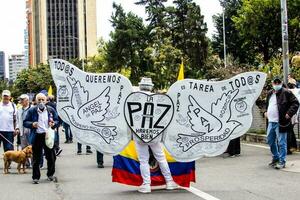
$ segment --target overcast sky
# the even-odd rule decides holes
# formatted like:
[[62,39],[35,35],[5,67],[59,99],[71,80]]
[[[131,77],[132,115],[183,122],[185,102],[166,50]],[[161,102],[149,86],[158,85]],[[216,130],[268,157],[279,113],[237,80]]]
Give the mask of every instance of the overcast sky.
[[[0,51],[5,51],[6,55],[22,53],[24,50],[24,30],[26,25],[25,4],[25,0],[0,0]],[[102,37],[106,40],[110,39],[109,38],[109,34],[112,29],[110,22],[108,20],[110,19],[112,12],[112,4],[113,0],[96,0],[97,2],[97,36]],[[210,37],[215,30],[213,26],[212,19],[212,15],[222,12],[222,8],[220,7],[219,0],[195,0],[196,3],[200,5],[202,14],[205,16],[205,20],[208,25],[208,36]],[[134,2],[137,0],[114,0],[117,3],[121,3],[124,8],[126,12],[132,11],[139,16],[145,17],[144,7],[135,5]],[[169,4],[173,1],[169,0]]]

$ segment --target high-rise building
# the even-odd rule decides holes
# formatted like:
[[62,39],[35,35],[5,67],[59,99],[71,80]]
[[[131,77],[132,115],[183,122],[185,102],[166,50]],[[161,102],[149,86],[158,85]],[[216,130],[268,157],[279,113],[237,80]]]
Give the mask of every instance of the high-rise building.
[[25,65],[28,66],[29,66],[29,50],[28,35],[28,29],[26,29],[28,28],[24,29],[24,53]]
[[29,41],[29,63],[31,66],[35,66],[40,63],[47,63],[47,60],[51,58],[60,58],[68,60],[74,58],[79,58],[84,59],[95,54],[96,54],[96,0],[27,0],[26,6],[27,8],[27,13]]
[[5,76],[5,53],[2,51],[0,51],[0,80],[4,80]]
[[14,81],[16,78],[18,73],[23,69],[27,68],[27,66],[25,62],[25,56],[22,54],[17,54],[9,56],[8,63],[9,61],[9,79],[10,81]]

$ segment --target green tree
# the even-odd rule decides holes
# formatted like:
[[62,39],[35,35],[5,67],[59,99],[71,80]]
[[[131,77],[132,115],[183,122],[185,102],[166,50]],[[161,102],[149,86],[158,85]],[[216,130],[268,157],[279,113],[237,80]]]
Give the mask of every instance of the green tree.
[[143,51],[147,46],[146,27],[144,26],[142,18],[139,17],[130,12],[127,15],[124,11],[121,5],[118,5],[114,3],[113,7],[115,11],[112,16],[111,19],[112,26],[114,27],[114,31],[110,33],[111,39],[107,45],[107,61],[113,71],[118,71],[123,68],[131,70],[131,75],[130,80],[136,84],[139,80],[145,70],[146,64],[142,61],[144,61],[143,55]]
[[136,1],[135,4],[145,6],[145,10],[148,15],[148,18],[145,20],[149,22],[149,24],[148,28],[152,30],[152,29],[156,27],[160,27],[161,28],[166,27],[165,16],[166,18],[165,12],[165,8],[164,3],[168,1],[166,0],[138,0],[140,1]]
[[[236,16],[232,17],[232,21],[233,20],[237,29],[241,34],[247,44],[258,53],[262,53],[264,62],[267,63],[273,57],[278,53],[282,45],[281,38],[281,12],[280,1],[268,0],[243,0],[241,8],[238,11]],[[289,34],[290,48],[292,52],[299,48],[300,31],[299,14],[300,4],[299,0],[287,0],[288,12],[288,16]]]
[[22,94],[23,93],[37,93],[44,89],[48,90],[48,89],[50,85],[55,86],[51,74],[49,65],[45,65],[41,64],[34,68],[24,69],[18,74],[13,86],[14,93],[18,96]]
[[300,17],[299,13],[300,9],[300,1],[298,0],[288,0],[288,14],[289,24],[288,22],[289,28],[289,46],[290,52],[294,53],[295,52],[300,50]]
[[182,51],[173,46],[172,42],[170,37],[161,37],[165,33],[161,28],[157,27],[158,28],[153,29],[153,41],[144,51],[145,57],[148,62],[150,62],[149,67],[145,73],[145,75],[151,77],[155,84],[155,88],[160,89],[165,89],[171,86],[175,81],[176,83],[179,67],[180,62],[181,64],[181,59],[183,55]]
[[[255,55],[253,50],[243,37],[241,37],[240,33],[236,28],[234,23],[232,17],[237,15],[237,11],[241,8],[242,4],[242,0],[221,0],[220,3],[224,7],[225,15],[225,25],[226,47],[226,53],[232,55],[234,59],[238,60],[241,63],[245,63],[254,64],[255,60]],[[213,35],[212,39],[212,43],[213,53],[217,53],[221,58],[224,58],[224,54],[223,27],[223,13],[219,14],[213,15],[213,20],[217,31]]]
[[169,12],[167,22],[168,20],[169,28],[171,34],[173,46],[181,50],[189,59],[187,65],[189,65],[191,70],[187,70],[186,73],[187,77],[192,78],[199,78],[199,73],[203,75],[207,72],[204,66],[207,57],[208,47],[208,40],[205,35],[207,31],[207,26],[204,21],[204,17],[201,13],[200,5],[199,6],[191,0],[174,0],[175,8],[170,7],[166,10]]

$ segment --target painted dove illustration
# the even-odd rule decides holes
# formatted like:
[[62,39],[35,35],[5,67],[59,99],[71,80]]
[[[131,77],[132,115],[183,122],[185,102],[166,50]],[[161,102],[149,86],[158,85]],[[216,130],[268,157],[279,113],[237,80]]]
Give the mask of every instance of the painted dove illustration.
[[71,105],[63,107],[62,109],[67,115],[70,121],[73,125],[79,129],[84,130],[88,130],[93,131],[100,135],[105,141],[108,145],[112,139],[113,140],[115,135],[117,135],[116,130],[115,132],[116,127],[112,126],[105,126],[105,123],[103,123],[105,116],[110,105],[109,101],[110,97],[109,98],[110,87],[106,87],[104,91],[95,98],[93,99],[89,99],[89,93],[84,88],[79,81],[73,78],[67,77],[67,80],[70,85],[72,89],[71,101]]
[[[184,134],[178,134],[178,138],[177,140],[180,144],[179,146],[183,148],[183,151],[186,151],[196,144],[203,142],[220,142],[228,138],[231,134],[241,123],[237,121],[231,119],[231,104],[233,100],[238,93],[238,90],[234,90],[223,94],[216,102],[211,104],[211,110],[210,112],[205,109],[190,95],[188,97],[190,104],[188,107],[188,115],[191,128],[194,132],[194,133],[190,135]],[[194,142],[190,142],[192,139]]]

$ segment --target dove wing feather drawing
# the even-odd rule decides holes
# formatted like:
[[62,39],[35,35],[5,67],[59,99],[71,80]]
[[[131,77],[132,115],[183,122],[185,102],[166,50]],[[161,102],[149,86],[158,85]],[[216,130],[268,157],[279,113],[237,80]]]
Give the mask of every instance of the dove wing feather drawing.
[[[79,109],[77,113],[80,119],[85,118],[92,122],[99,122],[103,121],[110,105],[109,101],[110,101],[109,93],[110,91],[110,87],[106,87],[104,91],[99,95],[95,98],[83,104]],[[89,115],[86,114],[88,113]]]
[[222,127],[222,123],[218,118],[207,111],[198,104],[194,98],[193,98],[190,94],[188,98],[190,102],[190,104],[188,107],[188,113],[189,121],[191,124],[191,129],[196,132],[202,134],[208,134],[212,132],[219,131]]
[[230,120],[231,116],[231,108],[230,108],[232,100],[236,97],[239,92],[237,88],[236,90],[225,93],[214,103],[212,103],[211,109],[211,113],[219,119],[224,123],[228,122]]
[[88,101],[88,97],[89,95],[88,91],[84,89],[84,88],[79,81],[74,78],[67,77],[67,80],[70,85],[72,89],[71,103],[73,108],[77,108],[81,106],[83,104]]

